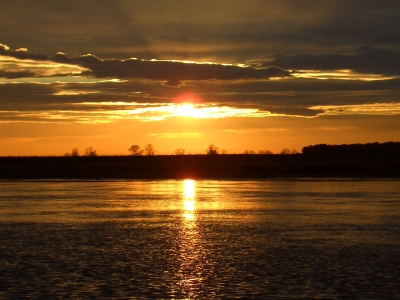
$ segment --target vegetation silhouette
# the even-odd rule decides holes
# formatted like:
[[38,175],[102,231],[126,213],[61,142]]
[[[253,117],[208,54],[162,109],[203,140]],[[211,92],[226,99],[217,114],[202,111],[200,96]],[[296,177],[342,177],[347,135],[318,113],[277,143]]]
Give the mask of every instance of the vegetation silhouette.
[[329,154],[333,155],[340,154],[400,154],[400,142],[394,142],[389,142],[382,143],[374,142],[376,143],[358,144],[348,144],[334,145],[320,144],[307,146],[302,148],[302,154]]
[[[345,145],[329,145],[321,144],[304,147],[302,154],[292,151],[284,151],[284,155],[271,153],[266,151],[259,153],[264,155],[254,155],[255,151],[239,154],[220,155],[219,148],[211,143],[204,154],[190,155],[155,155],[154,147],[150,144],[146,145],[142,156],[140,146],[134,145],[130,148],[131,155],[109,156],[97,156],[97,152],[91,147],[86,148],[84,156],[80,156],[76,148],[65,157],[50,156],[46,157],[0,157],[0,179],[106,179],[183,179],[230,178],[235,179],[258,178],[316,178],[320,179],[333,177],[344,178],[400,178],[400,142],[388,142],[383,144],[378,143]],[[176,153],[183,154],[183,149],[179,148]],[[78,157],[71,160],[72,153]]]
[[154,156],[156,154],[156,150],[155,152],[153,145],[152,147],[152,144],[148,144],[145,146],[145,150],[144,148],[145,155],[150,156]]
[[285,148],[281,150],[280,154],[285,155],[287,155],[291,153],[290,149],[286,148]]
[[258,154],[263,155],[268,154],[266,155],[270,155],[274,153],[269,150],[260,150],[258,153]]
[[212,144],[210,145],[209,145],[206,151],[206,154],[209,155],[215,155],[219,154],[218,149],[220,149]]
[[256,154],[256,152],[252,150],[247,150],[247,149],[242,153],[245,154],[252,154],[250,155]]
[[71,152],[72,153],[67,153],[69,152],[65,153],[64,157],[65,156],[77,157],[79,156],[79,152],[77,148],[73,148]]
[[85,154],[83,155],[91,157],[97,156],[97,151],[92,148],[93,147],[89,147],[85,149]]
[[177,148],[179,149],[176,149],[174,153],[176,154],[174,155],[185,155],[185,150],[181,148]]
[[79,152],[77,148],[73,148],[71,152],[71,156],[75,157],[79,156]]
[[143,150],[140,149],[140,146],[136,145],[132,145],[128,150],[131,154],[129,155],[136,156],[141,156],[143,154]]

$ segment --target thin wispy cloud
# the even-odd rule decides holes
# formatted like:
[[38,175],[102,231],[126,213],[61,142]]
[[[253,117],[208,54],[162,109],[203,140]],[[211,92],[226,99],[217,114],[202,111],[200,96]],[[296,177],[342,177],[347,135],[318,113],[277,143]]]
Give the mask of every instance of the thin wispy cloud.
[[324,112],[320,115],[328,115],[332,116],[337,115],[400,115],[400,103],[376,103],[374,104],[347,105],[340,105],[332,106],[334,105],[326,106],[318,106],[312,107],[309,109],[321,110]]

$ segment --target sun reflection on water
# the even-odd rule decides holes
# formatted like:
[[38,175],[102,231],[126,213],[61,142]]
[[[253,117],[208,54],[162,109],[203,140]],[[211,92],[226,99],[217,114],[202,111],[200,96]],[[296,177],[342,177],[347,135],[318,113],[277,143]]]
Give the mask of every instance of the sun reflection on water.
[[183,183],[182,202],[181,223],[178,243],[179,251],[179,266],[176,275],[179,281],[178,286],[181,295],[185,295],[188,299],[195,298],[201,295],[204,289],[204,282],[208,276],[207,265],[206,267],[207,255],[198,221],[198,215],[196,209],[196,185],[194,180],[184,180]]
[[184,187],[184,196],[185,200],[189,200],[190,199],[194,200],[195,196],[195,181],[190,179],[187,179],[183,181]]
[[[196,181],[187,179],[183,181],[183,196],[184,212],[183,217],[188,221],[195,221],[195,200],[196,196],[195,189],[195,182]],[[187,223],[186,223],[187,226],[193,224]]]

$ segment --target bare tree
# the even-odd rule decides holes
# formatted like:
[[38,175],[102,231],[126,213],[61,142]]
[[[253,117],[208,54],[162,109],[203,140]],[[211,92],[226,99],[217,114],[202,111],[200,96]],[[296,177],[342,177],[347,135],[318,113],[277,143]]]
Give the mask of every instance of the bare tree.
[[69,152],[68,152],[63,155],[66,157],[71,157],[71,156],[75,157],[79,156],[79,153],[77,148],[73,148],[70,154]]
[[257,153],[260,154],[274,154],[269,150],[261,150]]
[[283,149],[282,150],[280,154],[285,155],[291,154],[289,153],[291,152],[290,149],[286,148],[285,148]]
[[218,149],[220,149],[212,144],[210,145],[209,145],[206,151],[206,154],[209,155],[214,155],[218,154]]
[[154,156],[156,152],[155,151],[153,146],[151,145],[153,144],[148,144],[146,145],[144,150],[146,155],[149,156]]
[[130,154],[133,156],[141,156],[143,154],[143,150],[140,149],[140,146],[136,145],[133,145],[127,150],[132,153]]
[[255,154],[255,151],[251,150],[246,150],[245,149],[244,154]]
[[175,150],[175,155],[184,155],[185,154],[185,150],[181,148],[179,148]]
[[79,157],[79,152],[77,148],[73,148],[71,152],[71,156],[77,157],[78,155]]
[[93,147],[89,147],[85,149],[85,156],[89,156],[94,157],[92,156],[97,156],[97,151],[92,148]]
[[299,154],[299,152],[297,150],[293,149],[290,154]]
[[228,153],[226,149],[222,149],[221,152],[221,154],[227,154]]

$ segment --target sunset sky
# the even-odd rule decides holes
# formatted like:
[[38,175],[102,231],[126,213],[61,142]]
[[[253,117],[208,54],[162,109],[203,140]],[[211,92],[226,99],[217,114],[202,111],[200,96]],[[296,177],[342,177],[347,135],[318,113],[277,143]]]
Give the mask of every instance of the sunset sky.
[[0,156],[15,155],[62,155],[77,147],[82,155],[86,147],[93,147],[101,155],[126,155],[130,146],[152,144],[158,154],[173,154],[175,149],[182,148],[188,153],[204,153],[208,145],[212,144],[231,153],[241,153],[245,150],[269,150],[278,154],[284,147],[300,151],[303,146],[322,143],[337,144],[400,141],[400,1],[342,0],[328,1],[308,0],[211,0],[154,0],[150,1],[122,0],[104,1],[0,0]]

